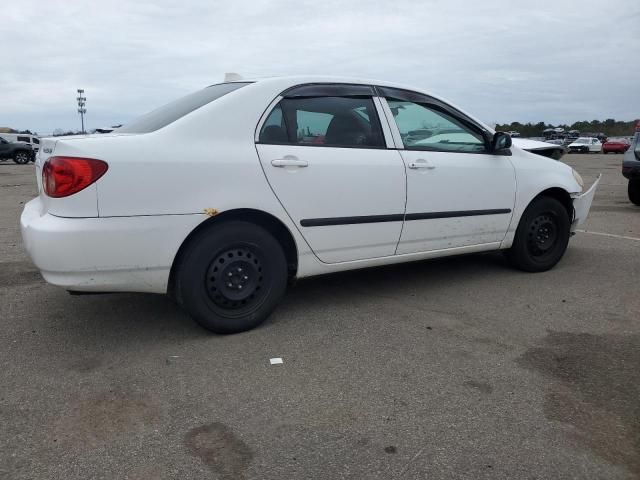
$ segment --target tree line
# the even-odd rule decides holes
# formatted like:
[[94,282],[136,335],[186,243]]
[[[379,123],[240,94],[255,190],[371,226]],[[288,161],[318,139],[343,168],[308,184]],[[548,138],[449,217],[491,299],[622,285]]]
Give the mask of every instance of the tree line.
[[519,133],[524,137],[539,137],[543,136],[543,130],[550,128],[562,128],[566,131],[573,130],[577,130],[583,133],[587,132],[592,133],[604,133],[607,137],[626,136],[631,136],[634,132],[637,120],[629,121],[622,121],[611,119],[607,119],[603,121],[597,120],[576,122],[570,125],[566,124],[554,125],[548,124],[544,122],[532,123],[527,123],[513,122],[509,124],[497,124],[495,128],[498,131],[515,131]]

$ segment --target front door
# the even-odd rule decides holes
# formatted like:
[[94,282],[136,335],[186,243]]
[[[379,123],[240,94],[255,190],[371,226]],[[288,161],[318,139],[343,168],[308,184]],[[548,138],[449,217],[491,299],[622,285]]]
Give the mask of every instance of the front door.
[[401,254],[496,243],[502,241],[510,223],[515,197],[515,173],[508,156],[491,154],[481,126],[448,105],[429,97],[393,89],[383,88],[388,107],[387,111],[405,164],[407,177],[407,201],[405,223],[397,252]]
[[264,172],[274,192],[292,220],[319,259],[324,262],[331,263],[393,255],[401,234],[405,202],[405,172],[402,158],[397,151],[388,149],[373,97],[373,88],[365,86],[354,86],[352,91],[345,85],[321,85],[316,87],[308,85],[287,92],[268,114],[260,129],[256,146]]

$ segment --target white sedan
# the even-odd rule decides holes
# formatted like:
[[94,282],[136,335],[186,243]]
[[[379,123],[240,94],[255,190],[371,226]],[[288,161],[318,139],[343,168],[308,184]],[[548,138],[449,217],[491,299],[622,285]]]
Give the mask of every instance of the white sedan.
[[602,144],[597,138],[591,137],[580,137],[573,142],[568,145],[569,153],[598,153],[602,152]]
[[20,220],[25,247],[47,281],[73,292],[149,292],[170,294],[204,327],[224,334],[249,329],[263,322],[275,308],[291,280],[326,273],[444,256],[503,249],[514,266],[530,273],[550,269],[563,257],[572,230],[586,219],[597,183],[584,193],[581,177],[565,164],[514,147],[508,134],[496,132],[460,109],[428,93],[390,83],[321,77],[287,77],[215,84],[158,109],[107,135],[43,139],[36,164],[39,196],[26,204]]

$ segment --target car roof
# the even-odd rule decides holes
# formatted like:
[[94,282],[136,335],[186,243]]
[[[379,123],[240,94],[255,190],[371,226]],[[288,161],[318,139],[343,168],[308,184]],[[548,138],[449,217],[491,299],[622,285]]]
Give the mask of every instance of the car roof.
[[271,82],[282,82],[291,81],[292,84],[307,83],[342,83],[351,84],[374,85],[409,89],[416,90],[415,87],[400,84],[383,80],[343,76],[321,75],[288,75],[284,76],[273,76],[235,79],[224,83],[243,83],[250,82],[254,83]]
[[456,104],[442,97],[424,89],[415,86],[382,80],[361,78],[344,76],[318,75],[289,75],[287,76],[279,76],[244,78],[240,78],[220,83],[254,83],[256,86],[271,87],[275,90],[282,91],[294,86],[303,84],[322,83],[333,83],[363,85],[370,85],[395,88],[419,93],[423,94],[450,105],[462,113],[468,116],[476,121],[489,131],[494,131],[489,126],[467,111]]

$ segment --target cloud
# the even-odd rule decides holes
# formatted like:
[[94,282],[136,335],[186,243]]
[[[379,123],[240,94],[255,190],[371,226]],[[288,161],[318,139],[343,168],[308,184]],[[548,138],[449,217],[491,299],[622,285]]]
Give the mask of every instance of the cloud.
[[197,0],[182,2],[105,0],[98,2],[67,0],[25,0],[4,6],[2,31],[5,44],[0,72],[0,125],[49,132],[56,128],[79,128],[75,107],[76,87],[86,89],[89,128],[123,122],[183,94],[221,80],[225,71],[234,71],[250,76],[315,73],[386,79],[423,88],[448,98],[487,122],[528,121],[570,122],[581,119],[608,118],[631,119],[640,116],[640,65],[635,58],[640,48],[640,31],[637,27],[640,5],[636,0],[610,0],[606,5],[592,0],[578,2],[541,0],[527,7],[511,1],[348,1],[326,0],[322,2],[261,0],[224,2]]

